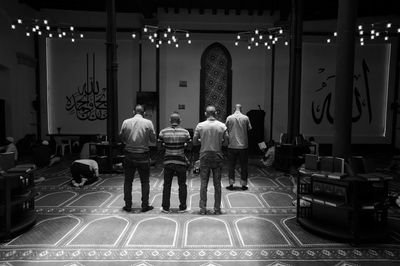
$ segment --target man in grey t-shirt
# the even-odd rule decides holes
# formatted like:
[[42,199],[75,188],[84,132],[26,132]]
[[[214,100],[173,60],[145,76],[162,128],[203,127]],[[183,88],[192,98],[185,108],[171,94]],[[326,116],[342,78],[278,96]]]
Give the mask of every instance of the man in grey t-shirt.
[[200,208],[200,214],[206,214],[207,190],[210,172],[213,171],[214,197],[215,200],[214,205],[214,214],[221,214],[221,175],[223,159],[222,148],[223,142],[227,142],[228,138],[225,124],[219,121],[215,118],[216,110],[214,106],[207,106],[205,114],[207,119],[197,125],[194,133],[193,140],[194,145],[201,143],[200,154],[200,177],[201,181],[200,190],[200,200],[199,204]]
[[235,182],[235,167],[237,159],[239,159],[241,170],[241,182],[242,190],[247,190],[248,168],[248,131],[252,129],[249,118],[245,115],[240,112],[242,108],[240,104],[236,104],[234,114],[228,116],[226,120],[226,124],[229,135],[228,157],[229,161],[229,184],[230,184],[227,188],[229,191],[234,189],[233,185]]

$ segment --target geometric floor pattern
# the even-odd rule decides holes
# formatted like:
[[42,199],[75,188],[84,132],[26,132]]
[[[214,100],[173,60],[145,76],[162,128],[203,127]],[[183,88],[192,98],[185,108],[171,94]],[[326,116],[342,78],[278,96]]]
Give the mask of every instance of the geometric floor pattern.
[[[140,187],[139,178],[135,178],[132,192],[134,212],[126,213],[121,210],[123,203],[123,174],[102,174],[98,181],[84,188],[74,188],[69,185],[70,177],[69,170],[64,168],[39,172],[48,179],[37,186],[36,202],[37,222],[32,229],[19,236],[0,245],[0,265],[133,265],[137,266],[160,265],[197,265],[201,266],[224,265],[374,265],[400,265],[400,231],[394,230],[386,242],[366,244],[355,247],[316,236],[298,226],[295,219],[296,211],[291,202],[295,198],[289,178],[278,172],[272,172],[249,165],[249,191],[229,191],[224,188],[228,185],[227,168],[223,169],[222,215],[198,215],[199,193],[200,180],[198,175],[188,174],[188,213],[178,214],[178,186],[174,177],[171,198],[172,214],[161,213],[160,209],[162,196],[163,176],[162,167],[151,168],[150,187],[151,185],[150,202],[156,209],[145,213],[140,213]],[[214,202],[213,183],[209,182],[207,207],[211,210]],[[400,217],[396,210],[391,212],[389,222],[400,225]]]

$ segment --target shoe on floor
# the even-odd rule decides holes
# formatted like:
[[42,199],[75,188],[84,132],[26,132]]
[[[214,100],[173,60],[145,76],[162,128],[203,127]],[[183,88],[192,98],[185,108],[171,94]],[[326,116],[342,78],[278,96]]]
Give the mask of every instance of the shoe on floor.
[[187,209],[180,209],[179,208],[178,213],[183,213],[187,212]]
[[132,208],[128,206],[124,206],[122,209],[127,212],[131,212],[132,210]]
[[233,185],[230,185],[225,188],[229,190],[234,190],[234,189]]
[[248,190],[248,187],[246,186],[242,186],[241,189],[244,190]]
[[146,212],[151,210],[155,208],[154,207],[149,205],[150,206],[143,207],[141,210],[141,212]]
[[201,209],[199,212],[200,215],[206,215],[206,210],[205,209]]
[[215,210],[214,213],[216,215],[221,215],[222,213],[222,211],[220,210]]
[[167,209],[169,210],[162,208],[161,211],[163,213],[170,214],[171,212],[171,210]]

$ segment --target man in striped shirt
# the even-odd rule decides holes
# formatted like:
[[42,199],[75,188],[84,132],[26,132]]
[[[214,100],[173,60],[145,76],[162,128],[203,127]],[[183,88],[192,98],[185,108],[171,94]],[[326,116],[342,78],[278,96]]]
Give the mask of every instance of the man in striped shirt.
[[162,212],[166,213],[170,213],[170,199],[172,180],[174,175],[176,175],[178,179],[179,191],[179,199],[180,201],[179,212],[185,212],[187,208],[186,202],[187,196],[186,176],[187,162],[184,152],[185,147],[190,140],[190,135],[187,130],[179,126],[181,121],[179,113],[175,112],[170,115],[170,122],[171,126],[160,131],[159,138],[165,148],[164,165],[164,182],[163,189]]

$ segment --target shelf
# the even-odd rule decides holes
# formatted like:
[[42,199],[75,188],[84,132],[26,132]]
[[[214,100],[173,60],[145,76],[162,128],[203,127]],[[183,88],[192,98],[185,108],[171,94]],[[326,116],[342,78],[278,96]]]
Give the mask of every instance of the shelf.
[[348,205],[347,205],[345,201],[343,200],[337,199],[330,197],[324,197],[313,195],[309,194],[311,195],[300,195],[300,198],[309,202],[310,202],[327,206],[340,208],[349,209],[352,207]]

